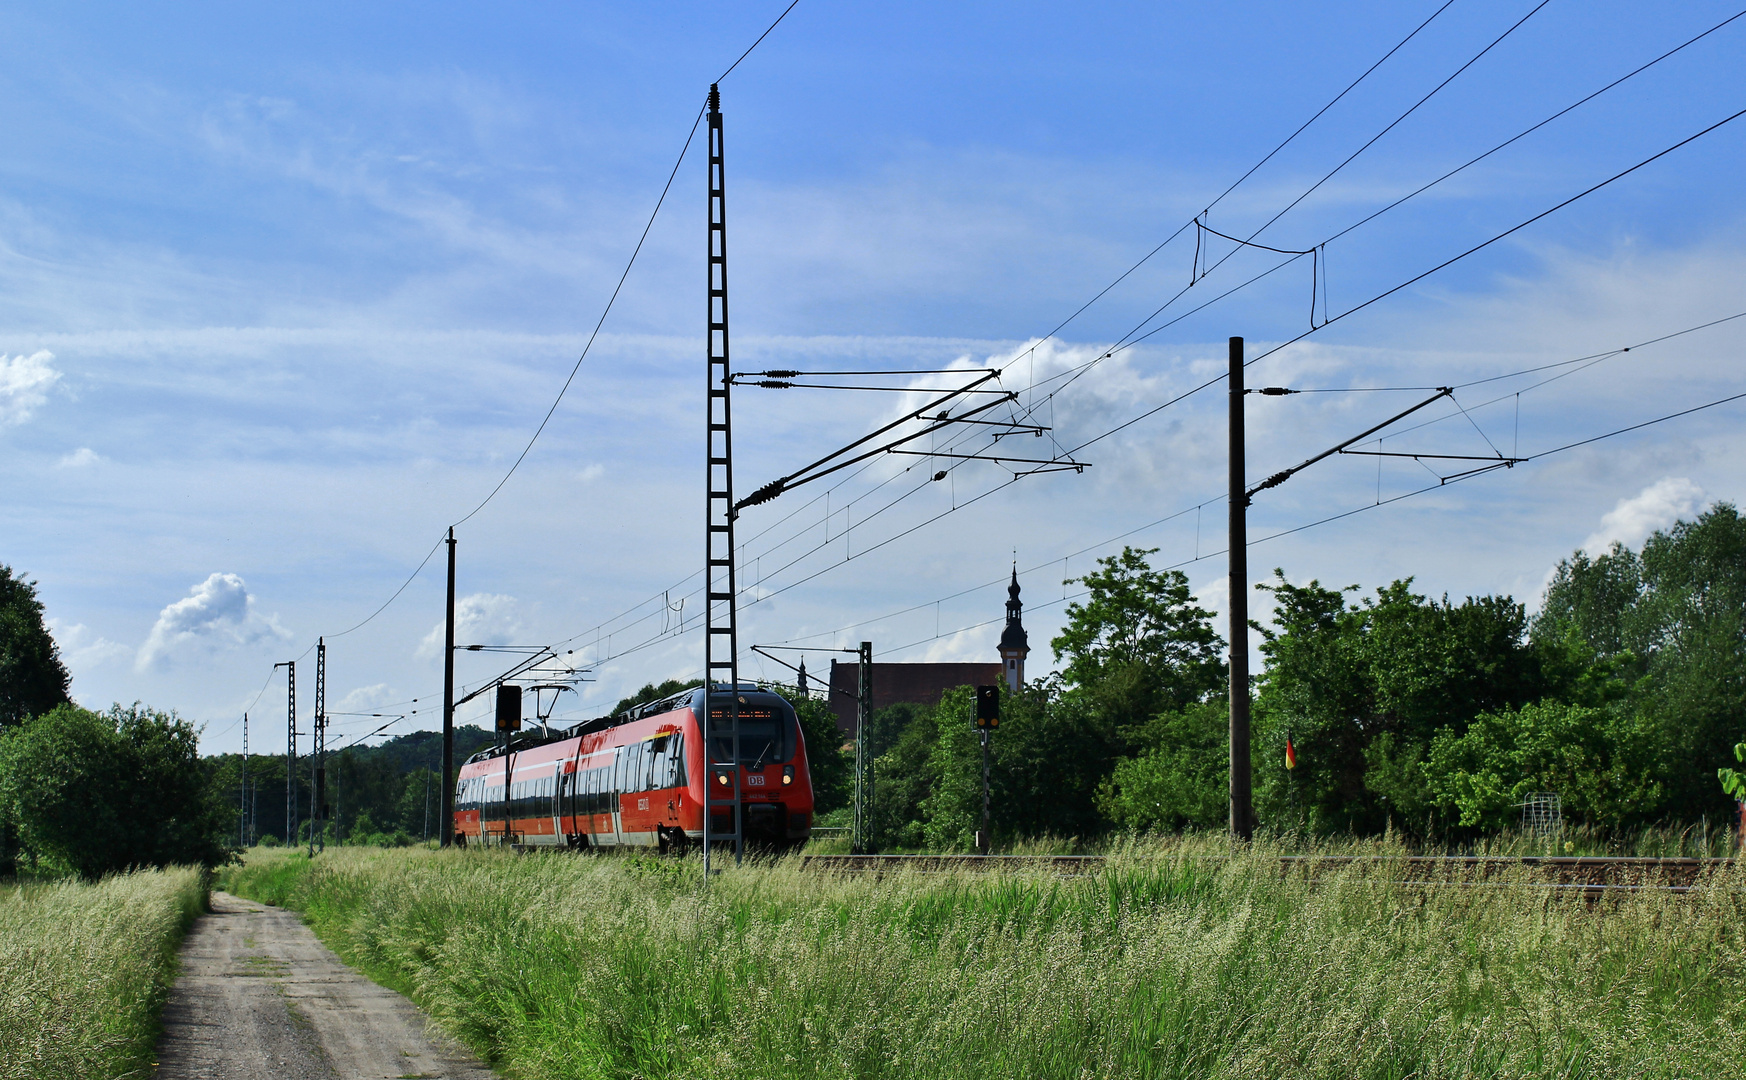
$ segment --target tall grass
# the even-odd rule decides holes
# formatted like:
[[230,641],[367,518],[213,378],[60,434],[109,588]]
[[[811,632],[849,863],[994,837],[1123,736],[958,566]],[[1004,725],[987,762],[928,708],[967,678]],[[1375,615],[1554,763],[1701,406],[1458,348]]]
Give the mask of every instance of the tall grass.
[[18,885],[0,893],[0,1080],[110,1078],[150,1075],[159,1011],[176,969],[176,950],[184,930],[205,906],[205,877],[199,869],[177,868],[109,877],[93,885],[74,880]]
[[[345,958],[414,996],[442,1025],[518,1077],[671,1077],[1341,1077],[1688,1076],[1737,1074],[1746,1037],[1746,874],[1726,870],[1699,893],[1630,893],[1595,905],[1537,886],[1526,871],[1502,882],[1413,886],[1394,879],[1388,863],[1358,862],[1285,875],[1267,844],[1236,852],[1210,839],[1119,848],[1101,873],[1073,879],[1026,871],[884,877],[819,875],[787,859],[724,872],[705,888],[695,860],[504,855],[496,852],[338,851],[297,869],[288,899]],[[288,864],[269,854],[230,874],[230,887],[248,895],[258,881],[285,885]],[[1400,853],[1384,844],[1324,847],[1324,854]]]

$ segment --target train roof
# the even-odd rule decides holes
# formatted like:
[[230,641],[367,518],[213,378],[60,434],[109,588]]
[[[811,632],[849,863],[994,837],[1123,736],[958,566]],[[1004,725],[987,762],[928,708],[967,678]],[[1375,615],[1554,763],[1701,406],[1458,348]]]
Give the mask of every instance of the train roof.
[[[641,719],[686,707],[696,707],[696,700],[703,692],[703,686],[696,686],[654,701],[643,703],[618,713],[582,721],[566,729],[542,728],[536,731],[531,730],[511,739],[509,747],[490,746],[476,752],[463,761],[463,765],[500,756],[507,752],[520,752],[624,725]],[[788,700],[769,685],[742,680],[737,685],[739,693],[754,693],[772,696],[784,701]],[[709,690],[716,695],[726,692],[729,688],[727,683],[712,683]]]

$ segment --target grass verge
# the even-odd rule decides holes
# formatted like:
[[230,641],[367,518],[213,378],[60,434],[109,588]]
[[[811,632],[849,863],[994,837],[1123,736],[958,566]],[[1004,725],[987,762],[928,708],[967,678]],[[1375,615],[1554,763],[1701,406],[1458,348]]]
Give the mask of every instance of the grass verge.
[[184,931],[205,906],[205,876],[199,869],[174,868],[108,877],[94,884],[74,880],[19,884],[0,895],[0,1080],[55,1078],[116,1078],[150,1075],[158,1029],[158,1015],[176,971],[176,951]]
[[[1633,893],[1592,906],[1521,877],[1494,883],[1405,884],[1379,863],[1354,863],[1307,875],[1282,875],[1268,845],[1232,854],[1220,841],[1119,848],[1102,873],[1074,879],[1024,871],[873,877],[806,873],[791,859],[726,871],[705,888],[696,862],[452,852],[332,850],[313,864],[263,854],[228,874],[227,887],[262,900],[269,885],[351,963],[413,997],[451,1032],[517,1077],[1026,1077],[1344,1077],[1691,1076],[1735,1073],[1746,1037],[1746,874],[1729,870],[1694,894]],[[1324,848],[1326,854],[1397,853],[1374,845]]]

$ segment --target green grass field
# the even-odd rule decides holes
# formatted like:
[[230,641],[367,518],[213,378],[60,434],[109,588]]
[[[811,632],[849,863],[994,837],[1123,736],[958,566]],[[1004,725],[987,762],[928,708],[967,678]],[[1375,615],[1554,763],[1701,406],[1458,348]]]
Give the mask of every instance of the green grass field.
[[175,869],[114,876],[92,885],[73,880],[12,886],[0,891],[0,1080],[149,1077],[158,1030],[157,1016],[176,970],[176,949],[187,926],[205,906],[204,874],[198,869]]
[[1746,1035],[1746,875],[1727,875],[1702,894],[1637,893],[1593,907],[1520,881],[1480,886],[1403,886],[1369,863],[1326,872],[1317,883],[1280,874],[1266,845],[1234,856],[1218,841],[1125,848],[1100,875],[1069,880],[1038,872],[872,878],[806,874],[790,859],[726,871],[705,888],[696,862],[480,852],[334,850],[316,860],[258,852],[225,883],[246,896],[293,905],[347,961],[415,998],[445,1027],[515,1077],[1311,1077],[1718,1076],[1738,1073]]

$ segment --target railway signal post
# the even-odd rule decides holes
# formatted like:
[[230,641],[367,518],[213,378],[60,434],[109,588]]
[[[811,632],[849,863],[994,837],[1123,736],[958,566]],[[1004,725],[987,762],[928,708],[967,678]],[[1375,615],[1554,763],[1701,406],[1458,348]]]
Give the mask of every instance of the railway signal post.
[[243,715],[243,748],[241,764],[241,793],[239,803],[239,847],[249,847],[247,840],[249,819],[248,810],[248,715],[246,711]]
[[990,738],[992,731],[998,729],[1000,714],[1000,695],[998,685],[979,685],[976,689],[976,709],[974,722],[980,738],[982,757],[983,803],[982,826],[976,835],[976,848],[981,855],[988,855],[991,849],[991,797]]
[[504,807],[502,845],[507,846],[511,843],[510,823],[512,818],[511,805],[512,771],[512,741],[514,733],[522,727],[522,689],[520,685],[500,684],[497,688],[495,703],[496,728],[502,741],[504,768]]

